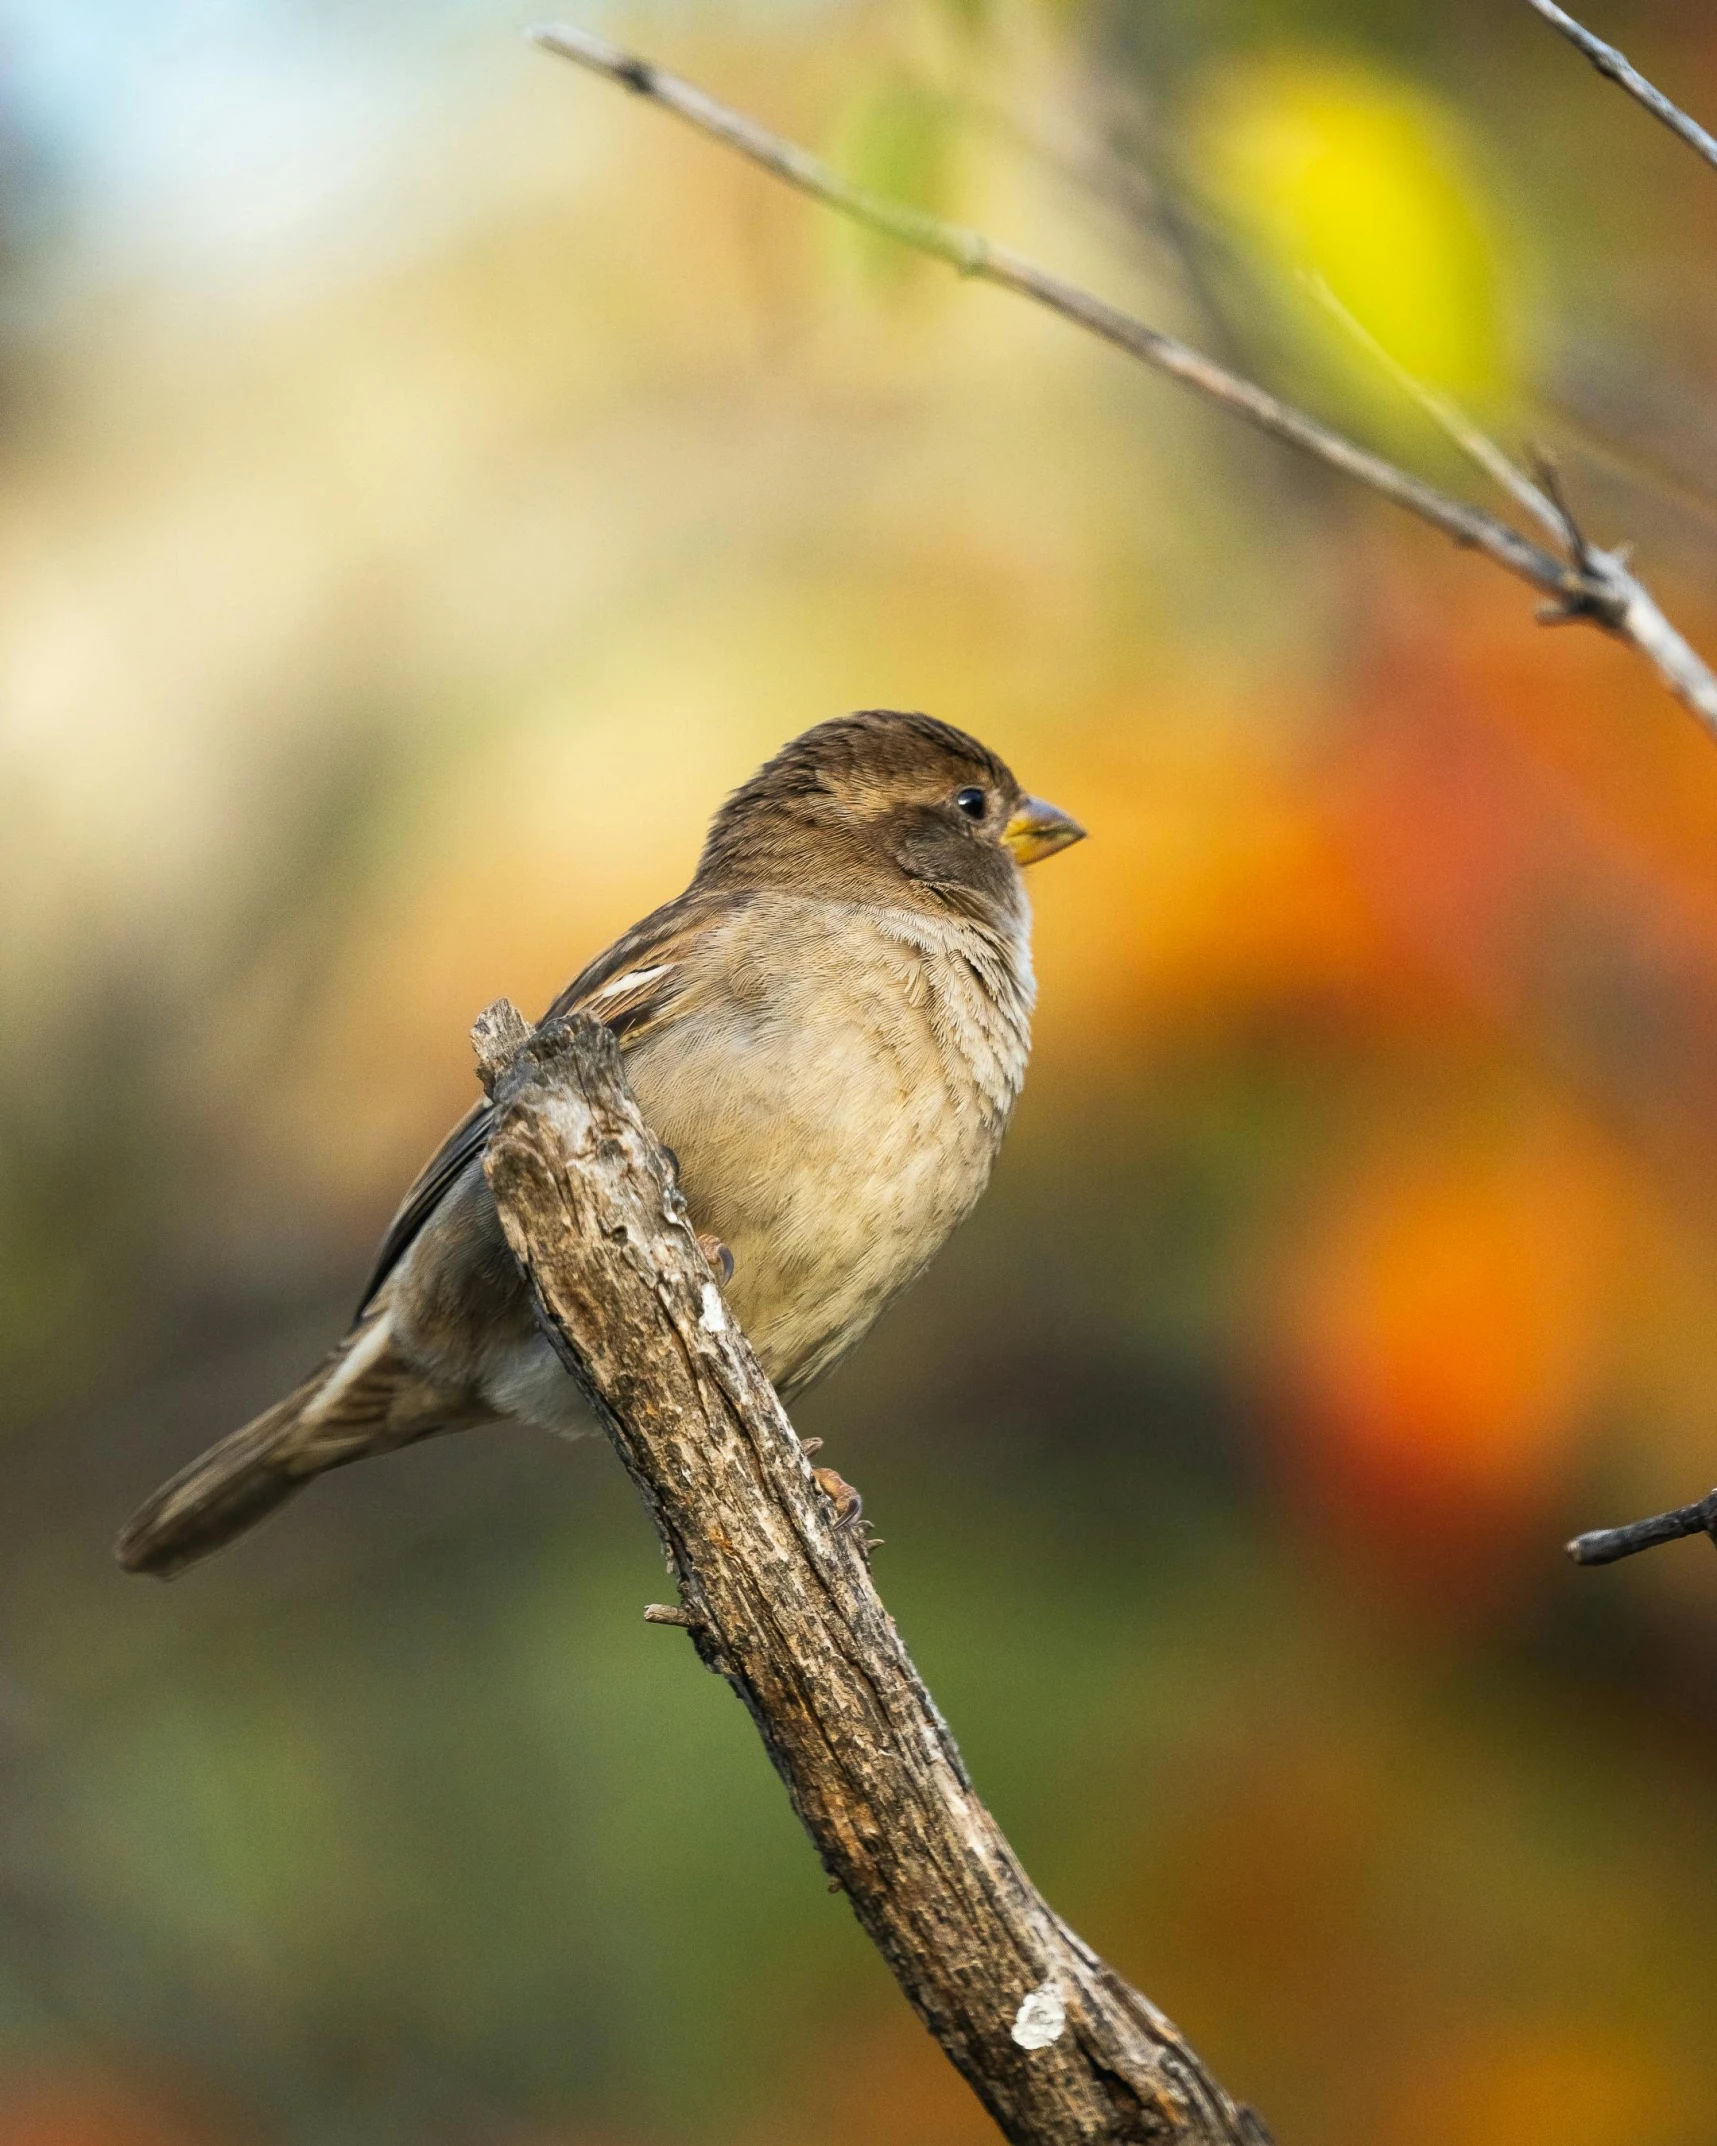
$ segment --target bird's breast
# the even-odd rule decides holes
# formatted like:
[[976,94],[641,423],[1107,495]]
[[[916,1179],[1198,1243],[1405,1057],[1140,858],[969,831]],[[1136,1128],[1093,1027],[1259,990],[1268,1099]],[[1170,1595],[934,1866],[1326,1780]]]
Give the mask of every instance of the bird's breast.
[[[800,1389],[841,1356],[933,1256],[984,1190],[1029,1052],[1030,971],[1022,930],[1014,946],[915,916],[874,912],[861,918],[774,918],[769,960],[742,941],[700,991],[697,1019],[666,1024],[628,1053],[628,1071],[648,1120],[679,1156],[683,1189],[697,1227],[719,1236],[735,1256],[729,1299],[768,1372],[786,1394]],[[782,937],[800,940],[783,959]]]

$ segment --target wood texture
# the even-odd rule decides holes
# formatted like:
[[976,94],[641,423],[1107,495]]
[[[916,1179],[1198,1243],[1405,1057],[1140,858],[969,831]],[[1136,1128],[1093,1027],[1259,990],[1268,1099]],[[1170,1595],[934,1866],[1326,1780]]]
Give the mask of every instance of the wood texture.
[[1263,2125],[1225,2093],[1167,2019],[1090,1950],[1044,1903],[973,1788],[954,1742],[874,1588],[862,1542],[841,1532],[780,1403],[727,1312],[718,1281],[690,1229],[667,1156],[638,1115],[610,1032],[585,1016],[528,1034],[505,1001],[484,1016],[476,1034],[497,1117],[485,1164],[511,1248],[527,1272],[546,1332],[590,1399],[654,1519],[679,1591],[678,1611],[652,1606],[652,1622],[684,1621],[699,1654],[742,1698],[818,1852],[913,2006],[1010,2140],[1041,2146],[1268,2145]]

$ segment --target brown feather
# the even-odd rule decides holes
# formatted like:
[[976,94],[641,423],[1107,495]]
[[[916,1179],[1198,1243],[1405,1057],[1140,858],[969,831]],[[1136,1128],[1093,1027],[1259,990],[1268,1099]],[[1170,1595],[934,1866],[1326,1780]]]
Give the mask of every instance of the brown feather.
[[[154,1493],[128,1522],[114,1546],[118,1562],[127,1570],[167,1578],[255,1524],[325,1470],[438,1432],[488,1419],[485,1411],[452,1412],[445,1397],[388,1348],[384,1312],[359,1323],[314,1372],[285,1398],[199,1456]],[[329,1390],[365,1349],[369,1359],[329,1397]]]

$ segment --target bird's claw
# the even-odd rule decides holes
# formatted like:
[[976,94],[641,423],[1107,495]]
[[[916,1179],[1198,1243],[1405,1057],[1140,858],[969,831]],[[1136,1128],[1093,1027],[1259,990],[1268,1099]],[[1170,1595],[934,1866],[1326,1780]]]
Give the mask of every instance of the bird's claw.
[[836,1470],[826,1467],[813,1467],[812,1474],[819,1488],[830,1501],[835,1512],[834,1527],[836,1533],[850,1533],[857,1527],[863,1516],[863,1499],[859,1491],[844,1480]]
[[697,1243],[711,1268],[719,1272],[723,1286],[731,1282],[735,1269],[735,1261],[731,1250],[712,1234],[700,1233],[697,1237]]
[[[831,1468],[814,1466],[811,1472],[819,1488],[835,1508],[835,1533],[849,1533],[857,1529],[863,1516],[862,1494]],[[822,1449],[824,1442],[819,1436],[802,1441],[802,1450],[808,1458]],[[880,1545],[880,1538],[868,1538],[860,1531],[858,1538],[866,1552]]]

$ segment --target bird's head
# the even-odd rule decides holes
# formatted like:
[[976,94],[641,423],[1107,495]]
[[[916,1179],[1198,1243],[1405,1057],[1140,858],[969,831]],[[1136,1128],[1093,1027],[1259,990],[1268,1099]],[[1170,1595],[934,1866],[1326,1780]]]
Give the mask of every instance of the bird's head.
[[967,910],[1013,907],[1019,896],[1019,870],[1081,839],[1085,831],[1063,811],[1025,793],[1005,763],[971,736],[923,714],[873,709],[825,722],[790,742],[723,805],[711,827],[698,877],[874,895],[886,887]]

